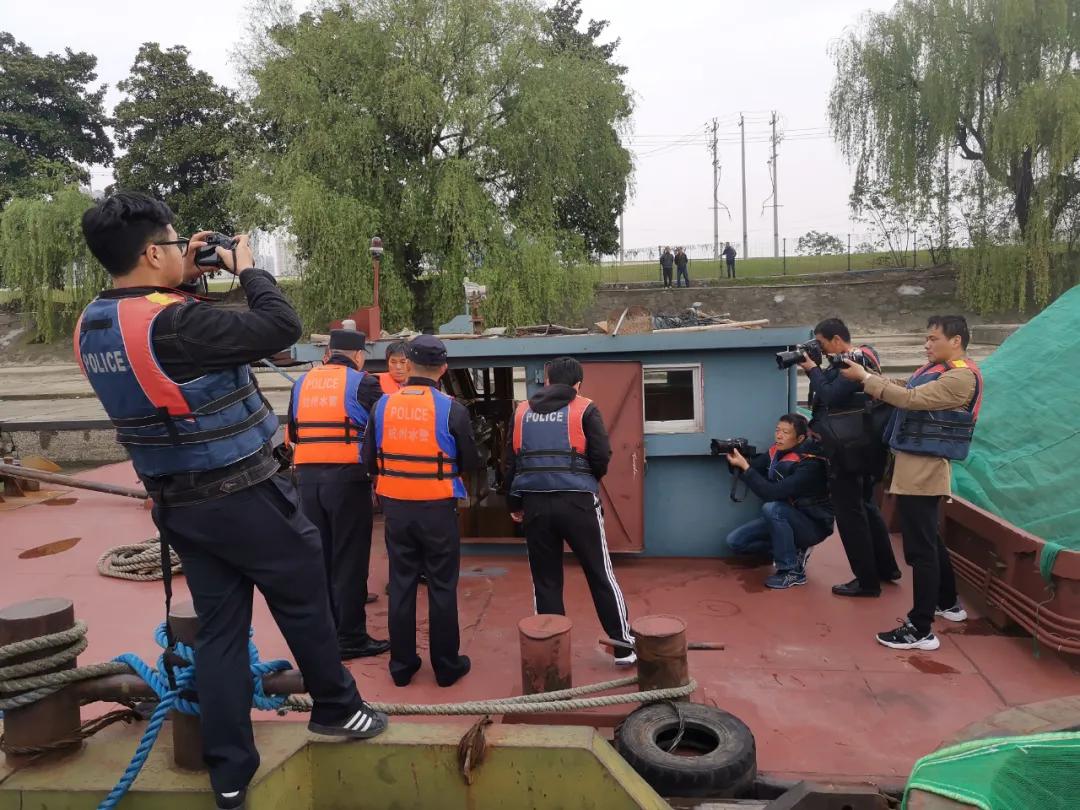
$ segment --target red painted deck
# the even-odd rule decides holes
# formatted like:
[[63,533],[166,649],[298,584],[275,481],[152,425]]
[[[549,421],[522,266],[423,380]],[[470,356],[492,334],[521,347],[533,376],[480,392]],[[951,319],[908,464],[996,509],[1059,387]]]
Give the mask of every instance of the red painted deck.
[[[808,586],[774,593],[761,587],[768,569],[744,569],[722,560],[621,558],[614,564],[632,615],[674,613],[687,619],[689,640],[725,642],[726,652],[691,652],[691,673],[702,686],[695,699],[730,710],[748,723],[758,739],[760,769],[776,774],[875,778],[894,783],[905,780],[913,762],[970,723],[1009,706],[1077,693],[1077,670],[1047,651],[1035,658],[1031,639],[1002,636],[974,615],[965,625],[938,624],[943,646],[934,653],[897,653],[877,645],[872,634],[890,627],[911,605],[907,579],[879,600],[846,600],[830,595],[829,586],[850,577],[839,542],[834,537],[817,550],[810,563]],[[158,653],[151,635],[163,612],[161,582],[137,583],[103,578],[96,573],[96,559],[107,547],[146,539],[155,530],[140,501],[80,491],[60,505],[37,504],[0,513],[0,605],[41,596],[64,596],[75,600],[77,616],[88,623],[90,647],[80,660],[88,664],[131,650],[153,661]],[[459,598],[464,651],[473,658],[473,673],[450,689],[438,689],[427,662],[408,689],[393,687],[383,658],[351,664],[364,696],[384,701],[435,702],[509,695],[521,689],[516,622],[533,610],[526,558],[506,555],[465,555]],[[623,676],[595,641],[601,634],[583,577],[568,557],[566,587],[574,630],[574,682],[580,684]],[[255,614],[256,640],[264,658],[290,656],[265,607],[258,599]],[[386,560],[377,532],[371,580],[381,600],[370,607],[371,632],[384,636]],[[82,539],[67,551],[34,559],[18,559],[23,550],[70,537]],[[86,475],[92,479],[134,485],[128,465],[113,465]],[[176,580],[177,599],[187,598],[183,578]],[[421,644],[427,622],[420,616]]]

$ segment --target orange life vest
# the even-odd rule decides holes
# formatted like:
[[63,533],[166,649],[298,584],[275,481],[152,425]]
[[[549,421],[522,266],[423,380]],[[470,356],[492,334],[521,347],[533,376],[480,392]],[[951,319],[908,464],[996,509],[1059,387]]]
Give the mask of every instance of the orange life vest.
[[296,434],[290,438],[294,447],[294,463],[298,465],[311,464],[355,464],[360,462],[360,449],[366,421],[359,423],[348,415],[347,397],[354,394],[364,374],[343,365],[326,365],[308,371],[296,384],[292,414]]
[[403,500],[422,501],[465,498],[466,492],[457,467],[457,444],[449,430],[449,416],[453,399],[428,385],[413,385],[381,398],[373,411],[378,473],[376,491],[380,496]]
[[377,374],[382,390],[385,394],[392,394],[398,392],[402,387],[392,376],[389,372],[383,372]]

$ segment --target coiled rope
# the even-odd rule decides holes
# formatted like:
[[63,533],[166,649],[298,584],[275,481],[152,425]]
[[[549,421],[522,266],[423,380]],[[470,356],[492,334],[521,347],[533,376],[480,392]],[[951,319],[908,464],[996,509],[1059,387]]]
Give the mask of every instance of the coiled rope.
[[[152,537],[140,543],[117,546],[108,550],[98,559],[97,567],[100,574],[110,577],[135,581],[150,581],[162,579],[161,545],[159,537]],[[175,551],[170,548],[170,560],[173,574],[182,573],[181,561]]]

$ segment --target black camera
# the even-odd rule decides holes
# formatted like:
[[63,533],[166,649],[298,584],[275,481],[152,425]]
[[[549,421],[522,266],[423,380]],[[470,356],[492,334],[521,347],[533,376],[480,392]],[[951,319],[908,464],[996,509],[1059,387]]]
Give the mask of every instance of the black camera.
[[745,438],[737,437],[739,438],[717,439],[712,439],[710,445],[711,454],[714,456],[725,456],[736,450],[745,458],[749,459],[757,454],[757,449]]
[[853,351],[828,355],[828,360],[831,366],[842,366],[847,362],[854,364],[859,365],[872,370],[876,369],[876,364],[869,355],[861,349],[854,349]]
[[205,238],[206,246],[197,249],[195,256],[195,263],[197,267],[221,269],[226,266],[216,251],[217,246],[230,250],[234,249],[236,238],[219,233],[213,233]]
[[823,360],[823,349],[818,340],[814,339],[797,345],[792,350],[775,353],[778,369],[785,370],[807,358],[818,364]]

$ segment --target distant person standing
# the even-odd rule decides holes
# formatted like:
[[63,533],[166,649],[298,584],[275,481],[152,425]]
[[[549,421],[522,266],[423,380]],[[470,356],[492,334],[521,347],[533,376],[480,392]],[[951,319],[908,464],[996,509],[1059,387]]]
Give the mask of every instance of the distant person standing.
[[670,247],[665,247],[659,259],[663,277],[663,283],[665,288],[671,288],[672,284],[673,269],[675,258],[671,251]]
[[689,259],[683,247],[679,247],[675,253],[674,260],[677,271],[676,282],[676,286],[682,286],[681,282],[685,280],[685,285],[688,289],[689,285],[688,269]]
[[725,258],[727,273],[727,278],[733,279],[736,277],[735,268],[735,263],[737,252],[729,242],[724,244],[726,245],[721,255]]

